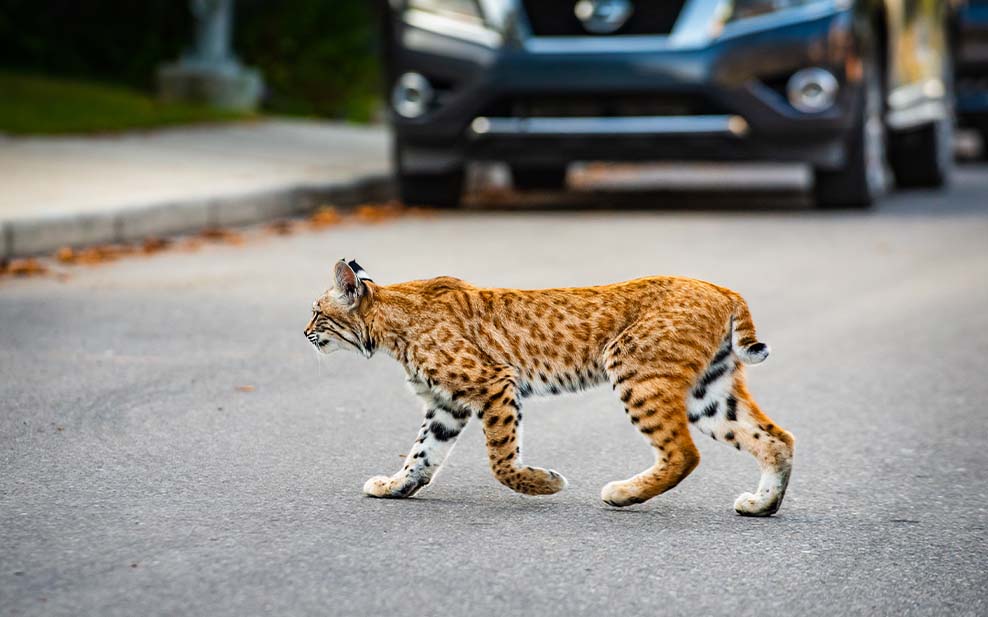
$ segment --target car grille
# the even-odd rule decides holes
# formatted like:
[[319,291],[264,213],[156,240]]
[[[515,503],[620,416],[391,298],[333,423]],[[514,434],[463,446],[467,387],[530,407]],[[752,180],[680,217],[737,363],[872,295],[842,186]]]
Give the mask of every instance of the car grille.
[[602,93],[597,95],[540,95],[516,96],[499,100],[485,110],[484,115],[496,117],[536,118],[543,117],[618,117],[707,115],[725,113],[723,108],[701,95],[690,93]]
[[655,1],[635,0],[631,2],[634,10],[626,22],[614,32],[603,34],[594,33],[587,30],[574,11],[576,0],[523,0],[523,4],[532,32],[536,36],[603,36],[626,35],[661,35],[670,33],[684,5],[687,0],[667,0]]

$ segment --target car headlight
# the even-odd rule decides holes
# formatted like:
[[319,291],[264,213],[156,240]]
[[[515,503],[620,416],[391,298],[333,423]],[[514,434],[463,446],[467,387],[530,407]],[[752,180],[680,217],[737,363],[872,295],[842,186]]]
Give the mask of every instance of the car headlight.
[[407,0],[406,5],[408,9],[419,10],[449,18],[474,23],[483,23],[483,16],[476,0]]
[[736,21],[768,14],[787,9],[825,2],[827,0],[733,0],[732,5],[729,9],[728,21]]

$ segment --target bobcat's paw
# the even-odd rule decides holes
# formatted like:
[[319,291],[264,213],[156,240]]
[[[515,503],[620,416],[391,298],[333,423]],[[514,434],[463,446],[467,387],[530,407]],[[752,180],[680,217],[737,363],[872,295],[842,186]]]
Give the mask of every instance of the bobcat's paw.
[[364,493],[369,496],[381,498],[391,498],[396,499],[410,497],[430,482],[427,478],[403,477],[394,478],[385,476],[376,476],[369,479],[365,484],[363,488]]
[[750,493],[743,493],[736,500],[734,506],[736,512],[743,516],[751,516],[764,517],[773,515],[778,511],[781,505],[781,498],[775,494],[769,493],[764,493],[757,495]]
[[567,479],[559,473],[551,469],[547,470],[548,478],[545,485],[546,494],[553,494],[564,490],[568,485]]
[[525,467],[520,469],[510,470],[500,470],[500,474],[496,470],[495,475],[501,483],[518,493],[528,495],[551,495],[563,490],[568,484],[567,480],[558,472],[535,467]]
[[363,492],[369,496],[382,498],[390,496],[392,482],[390,477],[386,476],[374,476],[366,481],[363,487]]
[[627,481],[613,481],[604,486],[601,492],[601,499],[609,505],[616,507],[624,507],[641,503],[645,500],[640,497],[636,487],[631,483]]
[[568,482],[565,477],[553,470],[532,467],[524,469],[529,473],[521,476],[521,483],[515,490],[521,493],[531,495],[550,495],[561,491],[568,486]]

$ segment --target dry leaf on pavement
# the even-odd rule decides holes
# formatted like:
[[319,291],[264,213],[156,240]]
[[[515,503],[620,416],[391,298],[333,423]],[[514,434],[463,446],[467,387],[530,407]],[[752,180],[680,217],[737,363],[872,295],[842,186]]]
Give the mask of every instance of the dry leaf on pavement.
[[142,242],[141,249],[144,254],[153,254],[167,249],[173,244],[172,240],[166,238],[156,237],[148,237]]
[[293,221],[289,220],[279,220],[271,223],[267,226],[267,231],[277,235],[289,235],[295,231],[295,225]]
[[32,258],[22,258],[18,259],[13,259],[8,262],[0,263],[0,274],[22,277],[39,276],[46,274],[48,270],[47,266],[36,259]]
[[242,235],[229,229],[218,227],[212,227],[203,229],[199,232],[198,237],[207,240],[222,242],[229,244],[240,245],[244,243],[244,239]]
[[309,224],[315,228],[321,228],[336,225],[342,222],[343,218],[334,206],[322,206],[309,217]]
[[403,216],[404,212],[404,206],[398,202],[394,201],[381,204],[363,204],[358,206],[354,213],[354,218],[360,222],[371,223],[377,223]]

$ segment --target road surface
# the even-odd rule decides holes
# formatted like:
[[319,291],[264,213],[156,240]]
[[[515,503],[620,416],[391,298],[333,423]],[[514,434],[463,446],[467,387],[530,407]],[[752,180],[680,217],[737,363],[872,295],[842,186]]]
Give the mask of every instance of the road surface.
[[[252,239],[243,246],[217,246],[72,270],[69,279],[0,280],[0,615],[546,615],[986,615],[988,607],[988,168],[963,167],[951,191],[898,193],[871,212],[817,212],[783,195],[753,193],[716,198],[666,192],[574,194],[541,201],[534,211],[497,200],[455,214]],[[797,438],[793,480],[783,510],[771,519],[740,518],[731,510],[735,496],[756,486],[758,471],[751,457],[696,434],[703,463],[680,487],[643,505],[619,511],[599,502],[600,486],[648,467],[652,456],[609,389],[526,402],[525,461],[557,469],[571,481],[567,491],[545,499],[520,496],[497,484],[487,470],[481,430],[471,423],[437,481],[411,501],[382,501],[361,496],[365,478],[396,471],[415,436],[421,411],[392,360],[337,354],[318,362],[302,334],[313,298],[329,285],[332,262],[342,256],[357,258],[380,284],[448,273],[487,286],[541,287],[603,283],[656,273],[687,275],[728,285],[746,295],[763,339],[774,346],[771,360],[749,370],[751,389],[766,411]]]

